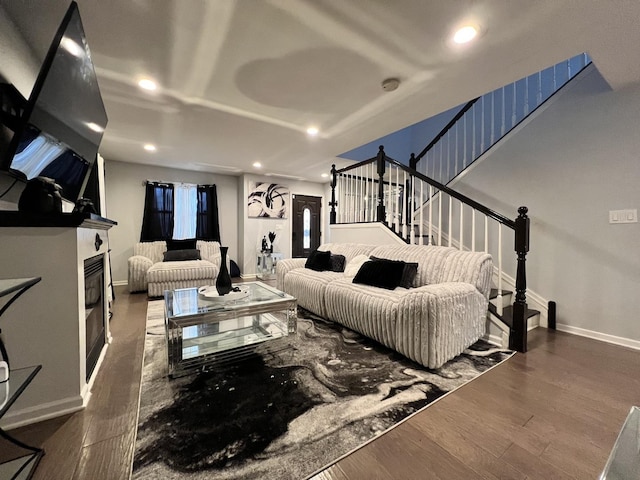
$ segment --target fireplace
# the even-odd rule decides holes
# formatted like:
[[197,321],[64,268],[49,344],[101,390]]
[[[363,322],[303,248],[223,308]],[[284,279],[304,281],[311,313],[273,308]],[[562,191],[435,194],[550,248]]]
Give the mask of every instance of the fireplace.
[[105,343],[105,310],[104,287],[104,255],[98,255],[84,260],[84,280],[85,302],[86,336],[86,381],[88,382],[98,361],[100,354]]

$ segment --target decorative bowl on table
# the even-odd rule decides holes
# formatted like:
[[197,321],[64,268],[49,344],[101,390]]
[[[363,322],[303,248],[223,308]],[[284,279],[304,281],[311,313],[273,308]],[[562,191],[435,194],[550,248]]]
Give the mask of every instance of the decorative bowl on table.
[[249,297],[249,288],[235,287],[238,288],[224,295],[219,294],[215,286],[204,286],[198,288],[198,297],[203,300],[213,302],[220,302],[220,303],[240,300]]

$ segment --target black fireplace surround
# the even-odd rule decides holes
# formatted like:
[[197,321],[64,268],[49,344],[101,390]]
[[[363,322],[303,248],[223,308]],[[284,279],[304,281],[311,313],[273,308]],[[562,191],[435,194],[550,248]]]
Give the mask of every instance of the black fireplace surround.
[[104,313],[105,309],[104,288],[104,255],[98,255],[84,260],[84,280],[85,302],[86,334],[86,381],[88,382],[98,361],[100,354],[105,343],[105,320]]

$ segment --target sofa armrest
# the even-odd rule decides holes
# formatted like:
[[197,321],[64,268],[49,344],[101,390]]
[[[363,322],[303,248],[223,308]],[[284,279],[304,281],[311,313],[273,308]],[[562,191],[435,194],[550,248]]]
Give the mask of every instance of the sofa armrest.
[[221,260],[221,255],[219,252],[218,254],[214,254],[208,257],[202,256],[201,257],[202,260],[205,260],[211,263],[216,267],[218,271],[220,270],[222,261]]
[[134,255],[128,259],[128,286],[129,292],[147,291],[147,286],[146,275],[148,270],[153,264],[152,260],[142,255]]
[[396,325],[398,342],[398,351],[412,359],[430,368],[438,368],[449,359],[459,354],[476,341],[485,333],[488,301],[473,284],[462,282],[448,282],[444,283],[432,284],[409,290],[400,300],[398,321]]
[[293,258],[291,259],[286,259],[278,261],[276,268],[276,286],[279,290],[283,290],[284,284],[284,278],[287,272],[297,268],[304,268],[307,258]]
[[210,241],[198,240],[196,246],[200,251],[201,255],[201,259],[208,261],[216,266],[219,272],[221,266],[221,257],[220,246],[219,242],[215,241]]

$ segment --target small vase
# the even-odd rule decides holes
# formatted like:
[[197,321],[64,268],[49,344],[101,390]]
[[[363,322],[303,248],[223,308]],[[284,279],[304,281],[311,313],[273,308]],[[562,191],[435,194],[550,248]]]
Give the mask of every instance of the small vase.
[[220,247],[221,255],[221,262],[220,271],[216,280],[216,289],[219,295],[222,296],[228,294],[232,288],[232,284],[227,265],[227,255],[228,247]]

